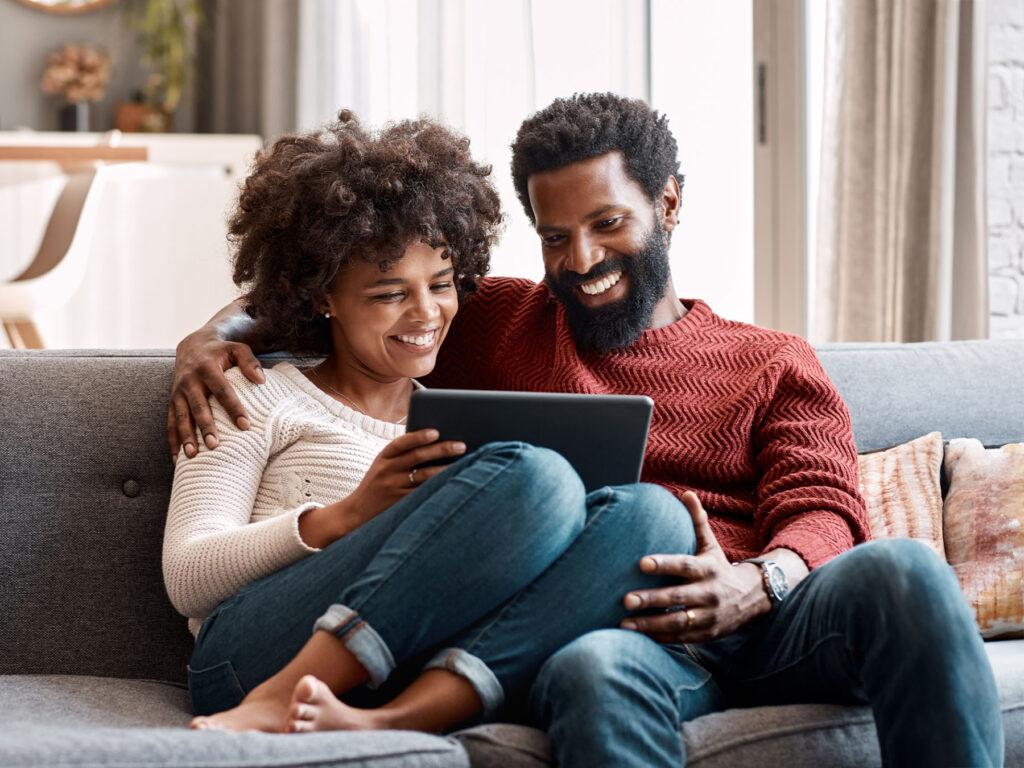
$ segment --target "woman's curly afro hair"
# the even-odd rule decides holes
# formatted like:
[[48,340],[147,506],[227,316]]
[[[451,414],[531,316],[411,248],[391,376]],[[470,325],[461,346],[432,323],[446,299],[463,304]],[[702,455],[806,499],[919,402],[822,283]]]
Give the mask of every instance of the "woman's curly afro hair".
[[637,182],[651,200],[656,200],[669,176],[675,176],[681,187],[684,180],[679,171],[676,142],[667,125],[667,118],[653,110],[642,100],[630,99],[611,93],[592,93],[557,99],[544,109],[531,116],[522,124],[512,145],[512,174],[516,192],[530,221],[536,221],[529,199],[527,183],[529,176],[620,150],[624,157],[628,174]]
[[267,344],[296,353],[328,353],[332,347],[329,323],[322,315],[339,270],[358,258],[387,270],[400,259],[409,243],[423,241],[434,247],[447,244],[460,297],[475,289],[477,280],[488,271],[491,246],[496,242],[501,221],[500,200],[489,178],[491,167],[474,162],[469,152],[469,140],[428,119],[387,124],[377,135],[365,130],[351,111],[343,110],[335,121],[317,132],[284,136],[257,156],[229,222],[229,238],[235,248],[233,281],[248,292],[246,310],[256,323],[255,331]]

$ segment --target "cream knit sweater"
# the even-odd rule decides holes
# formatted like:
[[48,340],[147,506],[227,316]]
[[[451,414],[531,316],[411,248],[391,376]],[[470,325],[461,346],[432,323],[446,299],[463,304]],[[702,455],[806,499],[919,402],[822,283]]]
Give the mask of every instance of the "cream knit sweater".
[[225,374],[248,412],[250,429],[239,431],[216,400],[210,399],[219,437],[219,447],[210,451],[199,441],[199,454],[187,460],[182,452],[176,465],[163,546],[163,571],[166,588],[174,607],[189,619],[189,627],[195,636],[204,618],[222,601],[245,586],[318,551],[302,542],[298,528],[299,517],[308,510],[341,500],[355,490],[380,450],[405,431],[405,426],[370,418],[325,395],[291,364],[282,362],[266,373],[266,384],[254,385],[234,367]]

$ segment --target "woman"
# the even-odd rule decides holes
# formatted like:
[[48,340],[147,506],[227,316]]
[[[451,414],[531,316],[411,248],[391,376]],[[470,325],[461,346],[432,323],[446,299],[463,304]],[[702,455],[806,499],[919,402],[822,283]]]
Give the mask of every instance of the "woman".
[[[574,470],[556,453],[519,443],[492,444],[472,454],[429,429],[403,435],[407,404],[417,378],[431,371],[460,299],[485,272],[500,220],[499,198],[488,180],[490,169],[473,162],[466,140],[429,121],[402,122],[372,136],[348,111],[320,134],[285,137],[257,158],[229,227],[236,247],[234,280],[248,289],[247,308],[270,343],[297,353],[327,354],[323,362],[303,370],[281,362],[260,386],[229,372],[251,418],[249,430],[238,430],[214,401],[221,445],[177,462],[164,544],[164,572],[169,594],[197,637],[189,672],[196,727],[293,732],[345,728],[447,729],[474,717],[492,718],[504,705],[519,703],[541,663],[564,643],[593,628],[614,627],[627,614],[620,601],[628,590],[662,585],[663,579],[642,574],[636,562],[651,551],[693,551],[693,530],[666,491],[643,484],[585,494]],[[396,695],[382,684],[418,675]],[[436,459],[455,461],[449,467],[420,465]]]

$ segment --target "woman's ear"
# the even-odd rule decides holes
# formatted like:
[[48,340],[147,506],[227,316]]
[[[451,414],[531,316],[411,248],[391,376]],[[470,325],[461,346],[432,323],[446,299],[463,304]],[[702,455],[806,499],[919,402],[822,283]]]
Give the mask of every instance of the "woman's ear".
[[334,314],[333,308],[331,304],[331,297],[329,295],[324,298],[319,300],[315,299],[313,300],[316,312],[327,318]]

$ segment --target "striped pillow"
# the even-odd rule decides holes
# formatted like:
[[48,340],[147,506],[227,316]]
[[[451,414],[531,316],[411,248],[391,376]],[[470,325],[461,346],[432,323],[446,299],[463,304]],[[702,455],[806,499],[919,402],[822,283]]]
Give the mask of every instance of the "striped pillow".
[[867,506],[869,527],[874,538],[903,537],[917,539],[929,545],[939,555],[944,558],[942,515],[943,510],[940,477],[943,455],[943,440],[940,432],[934,432],[914,440],[885,450],[859,455],[860,489]]
[[1024,493],[1024,444],[1012,444],[988,450],[976,439],[955,439],[950,441],[945,460],[946,472],[950,483],[945,505],[944,526],[947,556],[975,613],[982,637],[1024,637]]

